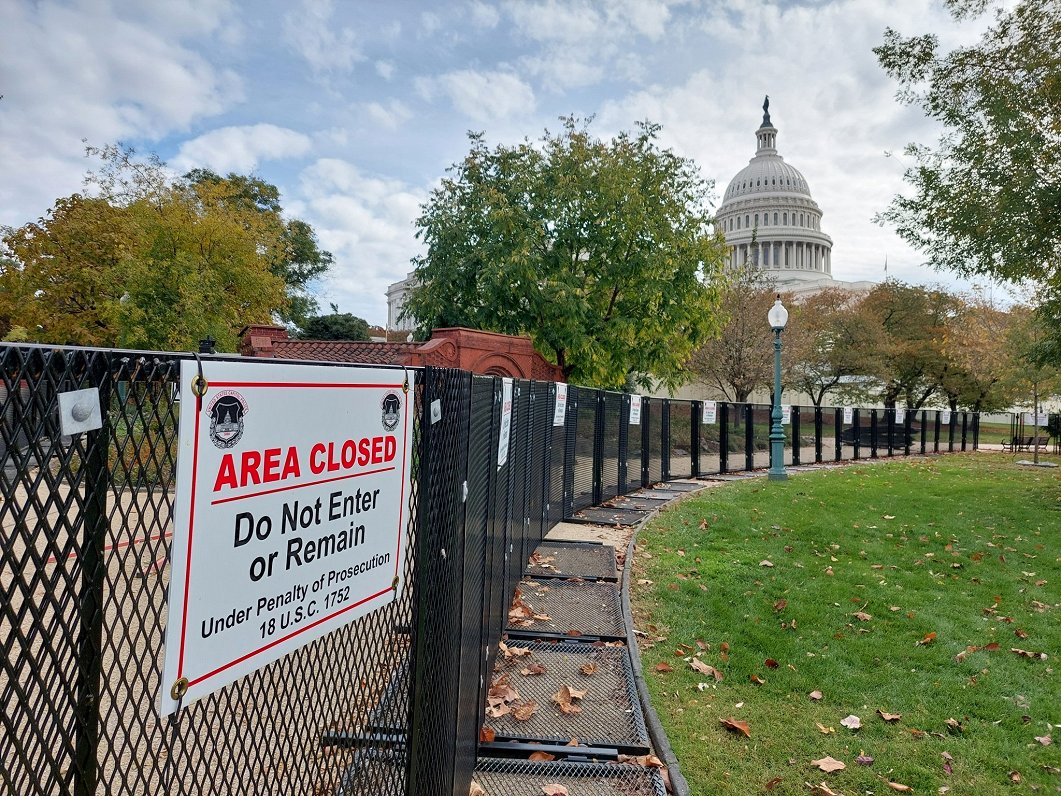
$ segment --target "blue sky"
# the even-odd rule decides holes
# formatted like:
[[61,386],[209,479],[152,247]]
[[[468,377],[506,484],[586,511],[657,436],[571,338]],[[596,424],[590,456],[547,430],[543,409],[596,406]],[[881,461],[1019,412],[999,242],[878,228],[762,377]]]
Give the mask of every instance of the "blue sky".
[[975,41],[983,22],[954,24],[935,0],[772,2],[768,0],[519,0],[446,2],[307,0],[240,2],[225,0],[4,0],[0,10],[0,225],[20,225],[43,215],[56,198],[78,191],[87,168],[82,140],[98,146],[119,140],[158,154],[179,172],[198,166],[257,175],[280,186],[286,212],[311,222],[337,263],[318,291],[323,309],[331,302],[376,324],[386,322],[385,286],[403,277],[421,249],[413,234],[419,207],[447,167],[466,153],[468,130],[484,131],[490,144],[537,137],[561,115],[597,116],[593,128],[602,138],[645,118],[663,124],[663,143],[697,162],[720,198],[728,181],[753,155],[763,96],[769,94],[780,154],[803,172],[824,214],[821,228],[834,239],[833,272],[840,280],[881,279],[886,256],[891,276],[920,283],[955,281],[920,267],[921,257],[870,220],[902,186],[901,150],[908,141],[932,142],[937,132],[916,110],[895,103],[895,87],[880,70],[871,51],[889,24],[907,34],[937,32],[946,46]]

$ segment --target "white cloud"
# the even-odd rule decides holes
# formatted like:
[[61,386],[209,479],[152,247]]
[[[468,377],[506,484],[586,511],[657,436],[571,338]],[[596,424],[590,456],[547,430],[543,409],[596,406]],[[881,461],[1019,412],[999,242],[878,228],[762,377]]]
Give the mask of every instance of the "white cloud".
[[535,96],[532,88],[511,71],[491,71],[459,70],[433,78],[420,78],[416,83],[418,92],[426,99],[432,99],[441,93],[448,97],[454,106],[467,117],[478,122],[484,122],[507,118],[532,112],[535,106]]
[[322,74],[334,72],[345,73],[351,71],[356,63],[364,59],[354,29],[336,24],[333,18],[334,0],[302,0],[299,7],[288,12],[284,18],[284,35],[289,46],[306,60],[315,73]]
[[308,135],[267,123],[248,126],[219,128],[183,143],[177,155],[172,161],[172,166],[182,173],[197,167],[206,167],[223,174],[230,172],[245,174],[255,171],[262,160],[273,160],[303,156],[310,152],[312,144]]
[[363,107],[364,111],[374,124],[388,130],[393,130],[398,128],[412,117],[412,111],[401,101],[393,99],[385,103],[375,102],[366,103]]
[[426,197],[426,191],[415,189],[397,180],[368,176],[348,160],[331,158],[318,160],[301,172],[297,203],[288,208],[313,224],[323,247],[335,255],[335,264],[323,287],[321,302],[337,302],[341,309],[363,317],[371,323],[383,325],[386,320],[385,292],[389,284],[402,278],[411,268],[410,259],[422,251],[422,246],[414,237],[414,222],[420,213],[420,206]]
[[500,21],[500,11],[495,7],[479,0],[472,0],[468,7],[470,16],[473,26],[479,29],[492,29],[496,28]]
[[213,65],[186,45],[185,39],[206,45],[230,23],[227,3],[202,0],[184,9],[165,4],[137,4],[125,18],[112,17],[96,3],[8,2],[0,4],[0,72],[3,76],[0,133],[0,223],[21,224],[41,212],[57,198],[79,189],[85,167],[83,138],[96,145],[122,140],[151,139],[185,129],[203,118],[218,114],[242,98],[242,80],[233,72]]
[[387,61],[381,60],[373,64],[378,75],[384,79],[389,81],[393,77],[395,70],[394,63]]

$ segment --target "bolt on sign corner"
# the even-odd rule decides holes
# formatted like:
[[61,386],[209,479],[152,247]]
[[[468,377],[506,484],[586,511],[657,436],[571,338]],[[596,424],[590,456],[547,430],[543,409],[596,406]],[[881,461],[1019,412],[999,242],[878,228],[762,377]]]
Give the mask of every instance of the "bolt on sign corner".
[[181,370],[181,417],[164,667],[160,707],[163,717],[398,597],[402,557],[407,543],[413,424],[413,371],[232,362],[202,362],[206,391],[200,396],[199,364],[184,360]]

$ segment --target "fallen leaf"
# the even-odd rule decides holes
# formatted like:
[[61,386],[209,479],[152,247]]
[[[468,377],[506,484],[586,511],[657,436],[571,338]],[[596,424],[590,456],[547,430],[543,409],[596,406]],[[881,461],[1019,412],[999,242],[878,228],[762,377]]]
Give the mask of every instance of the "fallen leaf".
[[528,760],[539,762],[546,762],[556,760],[555,756],[549,753],[541,751],[536,751],[529,755]]
[[1017,628],[1014,632],[1017,637],[1021,639],[1027,639],[1030,635],[1025,631],[1023,629]]
[[744,721],[739,721],[731,717],[724,719],[720,719],[720,723],[727,729],[741,734],[749,738],[751,738],[749,724]]
[[1020,783],[1022,780],[1022,776],[1018,771],[1014,770],[1009,773],[1009,777],[1012,782],[1016,783]]
[[759,685],[765,684],[766,680],[756,674],[752,674],[750,677],[750,681],[754,684]]
[[764,665],[768,668],[775,669],[779,667],[779,663],[775,660],[771,658],[769,658],[764,661]]
[[854,617],[860,621],[865,622],[871,621],[873,616],[863,611],[859,611],[852,614]]
[[853,714],[846,717],[840,721],[841,725],[846,727],[851,730],[856,730],[860,729],[862,725],[859,717]]
[[855,760],[856,763],[863,766],[872,766],[874,762],[875,758],[871,756],[863,754],[860,754]]
[[877,712],[880,717],[886,722],[898,722],[901,718],[901,714],[895,714],[891,713],[878,709]]
[[713,667],[694,657],[691,659],[690,664],[691,668],[700,673],[713,677],[717,681],[721,681],[723,678],[723,674]]
[[933,631],[925,635],[920,641],[916,642],[915,646],[926,646],[934,642],[937,637],[937,633]]
[[831,756],[827,756],[817,760],[812,760],[811,764],[817,767],[824,772],[829,773],[845,769],[846,765],[842,762],[831,757]]
[[662,769],[664,768],[664,764],[657,756],[649,754],[636,756],[632,755],[618,754],[618,762],[635,764],[644,767]]
[[774,603],[773,608],[775,612],[779,612],[784,610],[788,604],[786,599],[779,599]]
[[762,560],[759,565],[762,567],[772,568],[774,565],[771,561],[767,560]]
[[815,796],[842,796],[842,794],[832,790],[827,783],[823,782],[813,786],[809,781],[806,785]]
[[720,651],[723,653],[728,653],[730,650],[730,646],[728,642],[723,641],[720,645]]
[[552,695],[551,699],[565,715],[577,714],[582,712],[582,708],[578,705],[574,704],[576,700],[580,700],[585,696],[586,692],[573,689],[566,685],[563,685],[558,692]]
[[478,783],[473,780],[470,785],[469,796],[486,796],[486,792]]
[[823,696],[822,692],[819,690],[814,690],[808,694],[809,698],[813,701],[818,701],[822,700]]
[[825,734],[835,734],[835,728],[831,727],[827,727],[819,722],[815,722],[815,725],[820,733]]
[[784,780],[779,776],[777,776],[765,783],[765,788],[768,792],[772,790],[779,784]]
[[659,662],[654,668],[655,671],[661,673],[666,673],[673,672],[673,668],[668,663],[664,662]]
[[597,669],[596,663],[590,662],[585,664],[580,667],[580,671],[583,675],[590,676],[596,673]]
[[963,728],[958,720],[952,717],[945,720],[945,725],[950,729],[959,731]]
[[541,663],[532,663],[520,671],[520,674],[525,676],[540,675],[545,673],[546,669]]
[[512,715],[516,720],[523,721],[527,721],[537,711],[538,707],[537,703],[532,700],[528,700],[528,701],[519,705],[512,709]]
[[1043,746],[1047,746],[1052,744],[1052,737],[1048,735],[1046,736],[1035,736],[1036,741]]
[[479,741],[485,743],[492,743],[496,737],[496,731],[489,727],[483,726],[480,730]]
[[1029,651],[1012,647],[1010,651],[1023,657],[1026,657],[1032,659],[1039,659],[1044,660],[1048,659],[1048,653]]
[[913,789],[910,786],[903,784],[890,781],[887,783],[888,787],[895,791],[902,792],[912,792]]
[[544,796],[569,796],[568,790],[565,785],[555,784],[545,784],[540,787],[543,795]]

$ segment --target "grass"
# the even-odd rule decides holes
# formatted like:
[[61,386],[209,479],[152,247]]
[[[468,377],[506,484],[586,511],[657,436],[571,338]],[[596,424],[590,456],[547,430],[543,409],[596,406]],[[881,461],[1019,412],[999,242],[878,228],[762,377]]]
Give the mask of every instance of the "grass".
[[[637,626],[647,634],[640,652],[654,703],[694,794],[807,794],[807,782],[845,793],[892,793],[888,781],[912,787],[914,793],[976,794],[1054,792],[1061,784],[1061,694],[1056,667],[1061,648],[1061,485],[1057,472],[1016,467],[1010,457],[982,453],[872,464],[797,475],[784,482],[751,481],[724,485],[677,505],[642,531],[635,560],[633,594]],[[828,755],[847,764],[845,770],[826,774],[809,763]],[[719,682],[690,668],[693,655],[722,672]],[[750,739],[724,728],[719,719],[748,721]],[[1024,658],[1010,648],[1049,653],[1048,660]],[[862,720],[857,733],[839,723],[851,713]],[[886,723],[876,711],[902,714],[898,722]],[[875,758],[871,767],[855,764],[860,753]],[[1043,746],[1035,737],[1052,737],[1053,745]],[[656,671],[665,662],[673,671]]]

